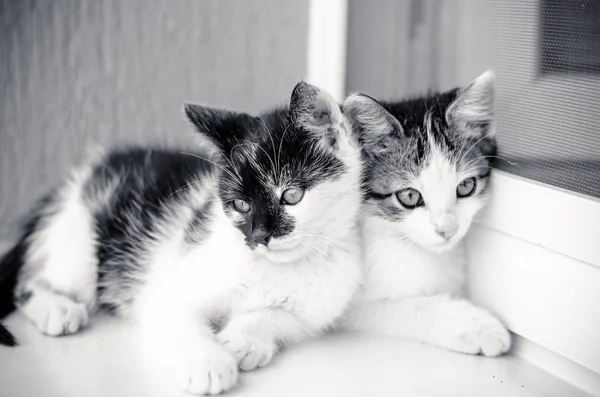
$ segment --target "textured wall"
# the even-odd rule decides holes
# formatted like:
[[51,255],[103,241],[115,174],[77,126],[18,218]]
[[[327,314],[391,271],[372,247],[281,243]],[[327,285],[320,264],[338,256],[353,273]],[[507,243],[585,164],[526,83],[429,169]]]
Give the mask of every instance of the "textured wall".
[[251,1],[159,0],[86,1],[72,0],[0,0],[0,238],[13,228],[17,215],[22,214],[36,198],[60,179],[72,163],[80,160],[84,149],[91,141],[110,146],[130,142],[187,142],[189,130],[180,110],[185,99],[253,112],[286,101],[294,83],[304,77],[306,61],[308,1],[255,0]]

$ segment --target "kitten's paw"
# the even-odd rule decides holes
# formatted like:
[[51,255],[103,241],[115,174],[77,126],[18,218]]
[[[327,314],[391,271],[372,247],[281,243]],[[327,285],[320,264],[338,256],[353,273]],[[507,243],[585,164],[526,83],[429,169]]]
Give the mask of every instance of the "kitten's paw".
[[197,354],[193,355],[186,355],[186,357],[176,368],[176,375],[177,379],[187,393],[199,395],[216,395],[226,391],[235,385],[238,375],[237,362],[231,355],[220,346],[215,346],[214,348],[202,349],[197,349]]
[[40,304],[32,314],[32,319],[40,331],[51,336],[56,336],[72,334],[88,325],[88,313],[85,305],[74,301],[67,297],[60,295],[53,295],[52,297],[48,297],[42,302],[37,302]]
[[510,335],[507,329],[499,322],[496,324],[483,325],[479,330],[478,335],[478,343],[482,354],[488,357],[495,357],[505,353],[510,349],[511,343]]
[[275,344],[271,341],[265,341],[247,334],[241,331],[225,328],[218,336],[218,338],[226,349],[235,357],[239,364],[239,368],[244,371],[250,371],[257,368],[266,366],[272,359],[276,351]]
[[456,335],[457,339],[452,344],[451,348],[462,353],[475,354],[482,354],[488,357],[495,357],[507,352],[510,348],[511,344],[511,340],[509,332],[500,321],[493,316],[482,310],[479,309],[470,314]]

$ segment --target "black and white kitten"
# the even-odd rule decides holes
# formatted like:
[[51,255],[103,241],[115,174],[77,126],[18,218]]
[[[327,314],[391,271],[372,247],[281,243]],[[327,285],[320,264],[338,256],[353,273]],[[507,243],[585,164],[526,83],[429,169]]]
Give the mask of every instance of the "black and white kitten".
[[359,144],[350,132],[338,103],[327,93],[306,83],[296,85],[288,107],[275,109],[257,117],[188,104],[184,110],[197,130],[221,152],[213,163],[207,153],[188,154],[161,150],[131,150],[106,155],[73,172],[72,176],[40,203],[27,224],[23,236],[0,265],[6,272],[3,288],[15,281],[14,304],[43,333],[54,336],[74,333],[88,324],[88,315],[101,308],[138,320],[152,357],[169,363],[187,392],[202,394],[217,394],[235,385],[239,369],[248,370],[267,365],[280,347],[319,334],[333,324],[351,300],[360,281],[359,235],[356,221],[361,202],[360,181],[361,162]]
[[365,286],[354,307],[344,320],[344,326],[349,329],[370,331],[386,335],[413,339],[465,353],[495,356],[506,352],[510,346],[510,334],[495,317],[462,298],[466,274],[466,262],[463,238],[469,229],[474,216],[486,204],[491,165],[496,153],[493,112],[494,74],[489,70],[464,89],[403,102],[380,102],[361,94],[354,94],[345,101],[344,110],[359,134],[365,162],[364,180],[367,192],[361,219],[364,250]]

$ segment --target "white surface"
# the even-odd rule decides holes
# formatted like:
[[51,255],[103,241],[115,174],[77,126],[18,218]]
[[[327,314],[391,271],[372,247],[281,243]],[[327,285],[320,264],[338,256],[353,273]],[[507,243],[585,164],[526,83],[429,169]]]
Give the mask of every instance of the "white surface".
[[481,226],[474,226],[468,241],[470,284],[470,295],[474,301],[492,309],[507,325],[510,330],[546,348],[570,359],[600,374],[600,342],[600,268],[594,267],[544,248]]
[[600,267],[600,246],[597,241],[600,234],[600,200],[571,192],[495,170],[492,177],[493,200],[478,220],[480,224],[578,260]]
[[309,15],[307,69],[306,81],[328,91],[337,101],[342,102],[345,98],[346,49],[347,31],[347,11],[348,7],[347,0],[309,0]]
[[[299,345],[283,353],[268,367],[241,376],[240,384],[227,395],[234,396],[394,396],[484,396],[489,397],[524,396],[583,396],[587,395],[541,370],[515,357],[507,356],[495,359],[457,354],[440,349],[409,342],[345,335],[333,335]],[[5,397],[39,396],[53,397],[84,396],[88,397],[125,396],[183,396],[168,373],[159,373],[138,360],[136,335],[134,328],[112,318],[97,319],[90,329],[80,334],[61,338],[43,337],[19,315],[12,317],[6,322],[22,341],[19,348],[0,348],[0,396]]]
[[471,296],[477,302],[491,309],[506,323],[510,330],[600,375],[600,311],[597,306],[600,301],[600,248],[597,239],[600,234],[600,201],[497,171],[493,178],[493,197],[489,207],[482,213],[468,237],[468,256]]
[[548,350],[518,335],[514,335],[513,342],[512,353],[516,356],[523,359],[528,362],[565,381],[570,384],[575,385],[582,390],[594,395],[599,393],[600,389],[600,374],[594,372],[566,358]]

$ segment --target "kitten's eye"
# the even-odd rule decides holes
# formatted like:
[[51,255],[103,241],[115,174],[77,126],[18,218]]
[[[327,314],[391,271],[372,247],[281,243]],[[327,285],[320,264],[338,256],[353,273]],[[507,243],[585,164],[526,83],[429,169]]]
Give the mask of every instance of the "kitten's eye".
[[304,195],[304,189],[297,187],[292,187],[285,190],[282,195],[282,200],[284,204],[290,205],[294,205],[300,202],[302,199]]
[[250,210],[250,206],[246,201],[238,199],[237,199],[233,201],[233,205],[235,210],[241,213],[246,213]]
[[476,186],[476,181],[475,177],[471,177],[464,180],[457,186],[456,191],[457,197],[461,198],[465,198],[470,196],[475,192]]
[[405,208],[409,209],[413,209],[423,204],[423,201],[421,193],[415,189],[411,188],[407,188],[400,191],[396,193],[396,195],[399,201]]

